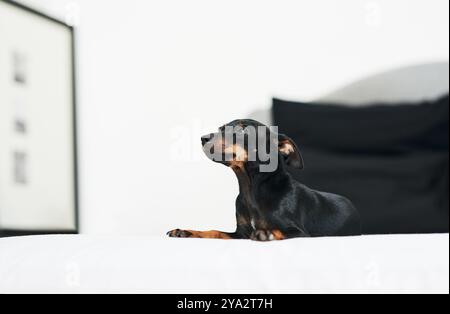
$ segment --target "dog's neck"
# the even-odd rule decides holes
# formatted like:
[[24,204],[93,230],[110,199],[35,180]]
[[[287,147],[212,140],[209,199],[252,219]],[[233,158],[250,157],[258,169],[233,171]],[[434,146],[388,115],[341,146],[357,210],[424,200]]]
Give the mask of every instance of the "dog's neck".
[[259,165],[253,165],[250,163],[244,163],[232,165],[231,167],[235,173],[239,182],[240,194],[250,208],[259,208],[260,200],[260,194],[258,188],[262,188],[266,184],[277,184],[280,182],[287,182],[279,179],[290,177],[286,170],[286,165],[281,160],[276,170],[272,172],[261,172]]

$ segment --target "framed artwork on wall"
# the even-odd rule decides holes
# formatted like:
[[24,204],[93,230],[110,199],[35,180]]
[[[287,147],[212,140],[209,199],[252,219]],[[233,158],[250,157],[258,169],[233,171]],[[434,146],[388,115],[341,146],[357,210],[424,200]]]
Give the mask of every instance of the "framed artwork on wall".
[[78,233],[78,200],[75,77],[74,29],[62,22],[12,1],[0,0],[0,236],[63,233]]

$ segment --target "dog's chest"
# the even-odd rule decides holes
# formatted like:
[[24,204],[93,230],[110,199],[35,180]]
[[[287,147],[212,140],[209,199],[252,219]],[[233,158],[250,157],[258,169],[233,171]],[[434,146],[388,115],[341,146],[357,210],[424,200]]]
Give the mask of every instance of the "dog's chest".
[[253,230],[264,230],[270,227],[270,225],[266,219],[260,215],[259,214],[255,214],[250,216],[250,225]]
[[245,225],[249,227],[253,230],[264,230],[270,228],[270,217],[266,217],[266,213],[260,208],[259,208],[257,203],[252,199],[243,198],[239,200],[241,200],[242,208],[243,210],[239,216],[238,224]]
[[253,230],[256,230],[256,223],[255,219],[252,218],[251,221],[251,226]]

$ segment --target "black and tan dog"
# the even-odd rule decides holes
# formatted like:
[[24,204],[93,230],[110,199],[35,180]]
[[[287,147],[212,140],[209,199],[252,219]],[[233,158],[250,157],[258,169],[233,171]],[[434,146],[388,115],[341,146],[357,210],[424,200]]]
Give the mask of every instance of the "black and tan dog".
[[[236,204],[237,230],[233,233],[214,231],[204,232],[178,229],[168,232],[169,237],[186,238],[243,239],[249,239],[260,241],[281,240],[300,237],[341,236],[361,235],[361,224],[358,212],[350,201],[342,196],[316,191],[309,188],[294,180],[288,172],[287,167],[303,169],[304,165],[302,157],[297,145],[288,136],[273,133],[269,128],[254,120],[237,120],[219,129],[219,132],[202,137],[202,144],[208,156],[212,147],[223,147],[223,158],[210,158],[231,168],[235,173],[239,181],[240,191]],[[275,149],[278,157],[276,170],[269,172],[261,172],[261,165],[269,163],[258,158],[249,161],[249,145],[238,145],[235,140],[227,141],[230,137],[225,134],[229,129],[245,131],[249,127],[259,130],[256,135],[257,141],[265,141],[267,146]],[[225,158],[226,154],[231,154],[232,158]]]

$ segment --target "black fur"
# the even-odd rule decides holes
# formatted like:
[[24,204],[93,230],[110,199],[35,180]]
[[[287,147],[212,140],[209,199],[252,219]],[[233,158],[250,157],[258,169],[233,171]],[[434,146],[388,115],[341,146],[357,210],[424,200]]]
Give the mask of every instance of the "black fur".
[[[260,165],[265,163],[258,160],[237,163],[214,160],[232,168],[236,174],[239,182],[240,192],[236,202],[237,229],[235,233],[221,233],[235,239],[249,239],[261,241],[286,239],[298,237],[345,236],[361,235],[361,225],[359,213],[353,205],[351,201],[342,196],[316,191],[309,188],[293,179],[286,168],[290,166],[302,169],[304,165],[302,157],[297,145],[288,137],[284,135],[278,135],[279,143],[287,143],[294,151],[279,150],[278,167],[273,173],[260,172]],[[249,126],[258,127],[263,125],[255,120],[236,120],[226,126],[239,127],[245,128]],[[211,134],[201,139],[204,146],[212,136]],[[180,232],[169,232],[170,236],[179,237]],[[223,126],[216,135],[221,135],[224,131]],[[267,136],[267,145],[273,145]],[[270,129],[266,127],[266,134],[270,133]],[[260,140],[259,133],[257,137]]]

